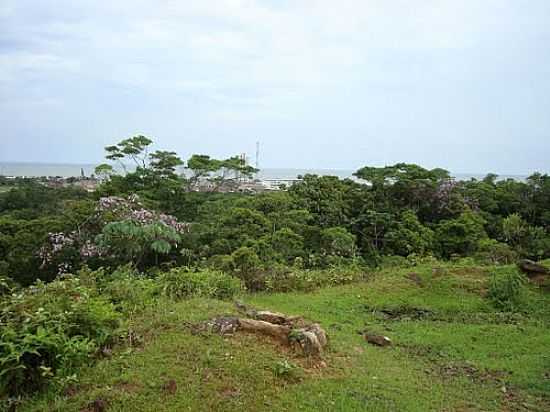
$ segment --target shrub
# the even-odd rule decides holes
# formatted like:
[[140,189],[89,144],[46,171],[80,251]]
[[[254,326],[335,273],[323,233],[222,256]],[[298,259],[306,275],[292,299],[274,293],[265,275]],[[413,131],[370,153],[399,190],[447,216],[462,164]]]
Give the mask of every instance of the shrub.
[[508,244],[499,242],[493,239],[481,239],[478,246],[478,251],[476,255],[477,259],[485,263],[494,264],[512,264],[518,257],[516,252],[510,248]]
[[81,284],[80,280],[71,275],[46,284],[40,282],[22,291],[3,298],[0,303],[0,395],[12,395],[41,388],[50,381],[61,382],[71,377],[78,366],[88,361],[91,355],[114,338],[120,318],[110,303],[98,295],[97,291]]
[[441,256],[448,258],[454,255],[467,255],[476,251],[479,241],[487,236],[484,229],[484,220],[480,215],[468,210],[464,212],[456,219],[446,220],[439,223],[436,229],[436,240],[439,245]]
[[342,227],[330,227],[322,230],[320,234],[321,240],[321,245],[323,250],[326,254],[339,256],[350,257],[355,256],[356,250],[356,237],[352,234]]
[[526,289],[526,277],[516,270],[507,268],[506,272],[497,271],[493,272],[488,291],[487,296],[495,307],[502,310],[511,311],[518,310],[524,301],[524,296]]
[[15,289],[15,285],[14,285],[12,280],[6,277],[0,276],[0,296],[10,294]]
[[110,299],[110,300],[120,312],[129,315],[138,312],[154,301],[155,297],[159,295],[160,291],[159,282],[155,279],[142,275],[129,265],[118,267],[110,276],[103,277],[104,281],[101,284],[101,292]]
[[411,266],[411,263],[406,257],[394,255],[385,255],[380,257],[379,261],[378,266],[383,269],[392,268],[398,268]]
[[295,268],[289,268],[273,270],[265,275],[265,290],[272,292],[305,291],[311,291],[321,287],[342,285],[366,279],[366,274],[361,268],[353,267],[335,267],[323,270],[306,270]]
[[166,296],[175,299],[183,299],[196,296],[223,299],[230,299],[236,295],[244,289],[242,282],[238,279],[222,272],[207,269],[199,271],[194,271],[184,268],[176,268],[161,274],[158,279],[162,293]]

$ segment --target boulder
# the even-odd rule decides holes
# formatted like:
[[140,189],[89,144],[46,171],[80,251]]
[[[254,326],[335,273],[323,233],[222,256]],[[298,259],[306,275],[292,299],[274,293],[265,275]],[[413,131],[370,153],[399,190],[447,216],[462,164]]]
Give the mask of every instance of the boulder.
[[239,331],[264,335],[274,338],[284,344],[298,349],[306,356],[320,357],[324,348],[328,343],[327,335],[323,328],[317,323],[308,323],[304,321],[302,317],[294,316],[289,316],[281,313],[262,310],[258,310],[249,307],[237,301],[236,306],[239,311],[247,317],[225,316],[218,317],[204,323],[197,329],[222,334],[232,334]]
[[369,334],[365,334],[364,336],[366,341],[374,345],[383,347],[388,346],[390,346],[392,343],[391,339],[388,337],[380,335]]
[[523,259],[518,262],[518,268],[529,277],[532,277],[538,275],[549,275],[549,269],[533,261],[527,259]]

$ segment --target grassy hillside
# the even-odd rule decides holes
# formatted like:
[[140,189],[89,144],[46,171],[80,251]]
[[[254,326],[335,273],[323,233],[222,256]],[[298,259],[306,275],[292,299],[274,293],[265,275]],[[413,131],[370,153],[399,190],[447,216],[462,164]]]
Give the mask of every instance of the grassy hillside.
[[[434,264],[407,269],[388,269],[374,273],[368,281],[357,284],[323,289],[309,293],[255,294],[243,296],[243,300],[252,306],[299,315],[320,322],[330,335],[330,347],[322,362],[309,361],[264,337],[240,334],[228,337],[196,332],[195,323],[222,314],[236,313],[233,303],[206,299],[192,299],[177,303],[161,301],[130,320],[134,346],[117,348],[100,361],[82,371],[77,384],[71,385],[60,394],[52,390],[23,403],[20,411],[69,411],[100,410],[104,406],[110,411],[322,411],[453,411],[550,410],[550,296],[531,286],[513,312],[497,312],[485,296],[493,267]],[[361,334],[366,331],[388,335],[394,343],[389,347],[376,347],[367,343]]]

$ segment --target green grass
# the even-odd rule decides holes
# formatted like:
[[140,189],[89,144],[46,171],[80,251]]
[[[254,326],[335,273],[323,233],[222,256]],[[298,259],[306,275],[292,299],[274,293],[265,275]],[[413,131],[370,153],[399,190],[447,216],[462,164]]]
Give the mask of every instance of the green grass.
[[[109,403],[109,411],[451,411],[550,410],[550,298],[534,288],[528,292],[529,313],[498,314],[483,296],[489,281],[489,269],[446,265],[440,268],[426,267],[387,270],[376,273],[369,282],[320,290],[312,293],[257,294],[244,296],[245,302],[257,307],[298,315],[320,322],[330,336],[330,348],[325,355],[326,368],[308,361],[265,338],[240,334],[230,337],[192,333],[192,324],[221,314],[235,313],[232,303],[203,299],[195,299],[177,303],[162,302],[131,321],[133,331],[143,340],[136,348],[118,348],[110,359],[104,359],[81,372],[78,385],[61,395],[53,390],[23,402],[21,411],[80,411],[94,400],[101,399]],[[391,347],[381,348],[368,345],[359,332],[365,330],[382,333],[390,337],[395,344]],[[277,372],[277,365],[286,360],[295,367],[288,374]],[[414,271],[421,280],[420,285],[405,276]]]

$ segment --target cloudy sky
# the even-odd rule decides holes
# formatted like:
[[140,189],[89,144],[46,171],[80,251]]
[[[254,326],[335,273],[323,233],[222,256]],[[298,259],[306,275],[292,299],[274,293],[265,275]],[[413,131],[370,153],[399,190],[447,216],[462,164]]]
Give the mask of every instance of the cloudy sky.
[[140,132],[153,138],[158,148],[176,150],[183,158],[197,152],[223,157],[244,151],[253,156],[257,139],[261,142],[261,165],[268,167],[297,167],[354,169],[364,165],[381,165],[403,161],[464,172],[526,173],[535,170],[550,171],[550,0],[177,0],[1,0],[0,9],[0,161],[95,162],[102,158],[103,146]]

